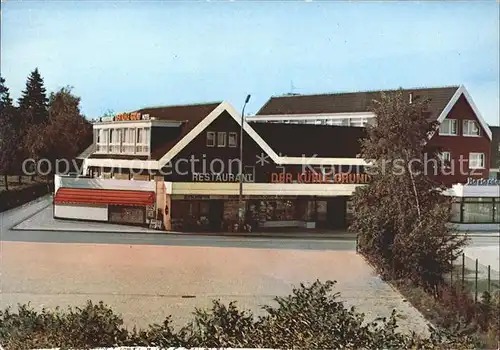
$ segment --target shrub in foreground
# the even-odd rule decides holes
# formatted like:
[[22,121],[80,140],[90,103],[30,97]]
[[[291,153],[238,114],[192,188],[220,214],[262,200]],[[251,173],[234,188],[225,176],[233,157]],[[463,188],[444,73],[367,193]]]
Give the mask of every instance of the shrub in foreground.
[[324,283],[317,281],[309,286],[301,285],[293,290],[289,296],[274,298],[276,305],[263,307],[266,312],[264,316],[256,317],[249,311],[239,310],[234,302],[227,305],[215,300],[211,309],[195,309],[192,320],[178,331],[173,329],[170,316],[161,324],[154,324],[143,330],[127,330],[123,325],[123,320],[108,307],[100,303],[96,305],[89,301],[83,308],[37,312],[27,305],[19,306],[17,313],[8,309],[0,313],[0,341],[6,349],[50,348],[54,347],[79,348],[122,346],[195,347],[251,347],[301,349],[332,349],[336,348],[353,349],[472,349],[476,346],[470,337],[457,337],[431,328],[431,337],[424,338],[414,333],[401,333],[398,329],[398,317],[395,311],[389,318],[367,322],[364,315],[346,307],[338,299],[339,295],[332,292],[335,282],[329,281]]

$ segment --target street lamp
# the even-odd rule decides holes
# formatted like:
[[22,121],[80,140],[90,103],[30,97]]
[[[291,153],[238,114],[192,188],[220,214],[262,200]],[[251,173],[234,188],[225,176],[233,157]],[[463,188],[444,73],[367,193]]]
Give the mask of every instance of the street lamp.
[[251,97],[249,93],[245,100],[242,110],[241,116],[239,141],[240,141],[239,147],[240,155],[239,154],[240,162],[239,187],[239,213],[238,211],[239,217],[239,229],[242,230],[244,221],[244,213],[243,190],[243,136],[244,114],[245,108]]

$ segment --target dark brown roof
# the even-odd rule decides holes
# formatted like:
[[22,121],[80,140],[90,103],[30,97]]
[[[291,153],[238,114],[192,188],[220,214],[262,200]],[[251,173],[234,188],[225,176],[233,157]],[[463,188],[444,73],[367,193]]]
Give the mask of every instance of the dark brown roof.
[[219,105],[223,102],[210,102],[212,103],[207,103],[184,105],[167,106],[149,107],[144,108],[134,111],[143,114],[149,114],[151,118],[152,116],[159,120],[182,121],[200,121]]
[[183,121],[179,131],[170,139],[166,139],[165,142],[160,144],[151,150],[151,159],[159,159],[164,155],[178,142],[185,136],[200,122],[218,106],[223,102],[213,102],[215,103],[198,104],[192,105],[176,106],[160,107],[146,108],[136,111],[138,112],[150,114],[151,117],[155,117],[162,120],[172,120]]
[[[218,106],[222,103],[220,102],[214,102],[210,103],[155,107],[150,107],[144,108],[134,111],[143,114],[148,114],[158,120],[164,120],[179,121],[183,123],[178,127],[172,127],[162,128],[164,127],[153,128],[151,143],[151,160],[155,160],[159,159],[164,155],[200,122]],[[128,159],[130,159],[131,155],[98,155],[94,154],[89,157],[92,158]],[[146,159],[149,157],[137,156],[133,159]]]
[[360,140],[366,137],[366,128],[358,127],[299,124],[269,123],[257,122],[250,125],[276,153],[286,156],[294,157],[309,156],[340,158],[355,158],[360,152]]
[[[301,114],[369,112],[371,109],[373,99],[379,99],[381,92],[390,93],[398,90],[385,90],[383,91],[374,91],[324,94],[310,95],[289,95],[285,96],[271,97],[261,109],[257,113],[257,115]],[[426,88],[403,89],[404,94],[408,96],[411,91],[413,94],[413,98],[430,98],[429,109],[432,117],[437,118],[458,88],[460,86],[450,86],[448,87]]]

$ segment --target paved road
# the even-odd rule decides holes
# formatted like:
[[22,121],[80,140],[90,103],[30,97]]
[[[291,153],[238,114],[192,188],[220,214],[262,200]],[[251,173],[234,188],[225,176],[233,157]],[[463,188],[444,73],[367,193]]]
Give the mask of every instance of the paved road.
[[376,275],[360,256],[355,253],[353,240],[324,240],[245,238],[228,238],[139,234],[130,234],[18,231],[8,230],[23,217],[31,215],[47,205],[44,201],[0,215],[1,229],[1,253],[0,308],[30,302],[34,307],[79,306],[87,300],[103,301],[123,315],[127,326],[144,326],[152,322],[162,322],[167,315],[174,315],[174,324],[178,326],[186,323],[195,307],[208,307],[213,299],[219,298],[224,302],[235,300],[243,308],[250,309],[259,314],[261,305],[272,303],[272,296],[289,294],[293,285],[316,280],[338,280],[336,290],[349,305],[355,305],[371,319],[389,315],[394,307],[404,316],[403,329],[426,333],[426,325],[422,316]]

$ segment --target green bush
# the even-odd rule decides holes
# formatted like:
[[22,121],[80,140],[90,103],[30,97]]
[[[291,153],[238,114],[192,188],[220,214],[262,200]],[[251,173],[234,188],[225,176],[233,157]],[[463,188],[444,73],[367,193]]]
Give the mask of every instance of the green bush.
[[35,184],[31,184],[21,188],[15,188],[8,191],[0,191],[0,212],[2,212],[19,206],[29,202],[49,193],[54,190],[53,183],[37,183]]
[[348,309],[338,299],[339,295],[332,292],[335,282],[329,281],[324,283],[317,281],[309,286],[301,285],[293,290],[290,296],[274,298],[277,306],[264,306],[267,315],[256,317],[250,312],[239,310],[234,302],[226,306],[219,301],[214,301],[212,307],[206,310],[195,309],[192,320],[178,331],[173,330],[170,316],[161,324],[154,324],[143,330],[127,330],[123,325],[123,319],[102,303],[95,305],[90,301],[82,308],[49,311],[45,309],[38,313],[28,305],[20,305],[16,313],[8,309],[0,313],[0,342],[6,349],[59,348],[82,348],[119,346],[196,347],[232,347],[306,349],[448,349],[474,349],[475,343],[467,336],[457,337],[431,328],[430,338],[423,338],[415,334],[399,333],[398,328],[398,317],[395,310],[390,318],[366,322],[365,316],[352,308]]

